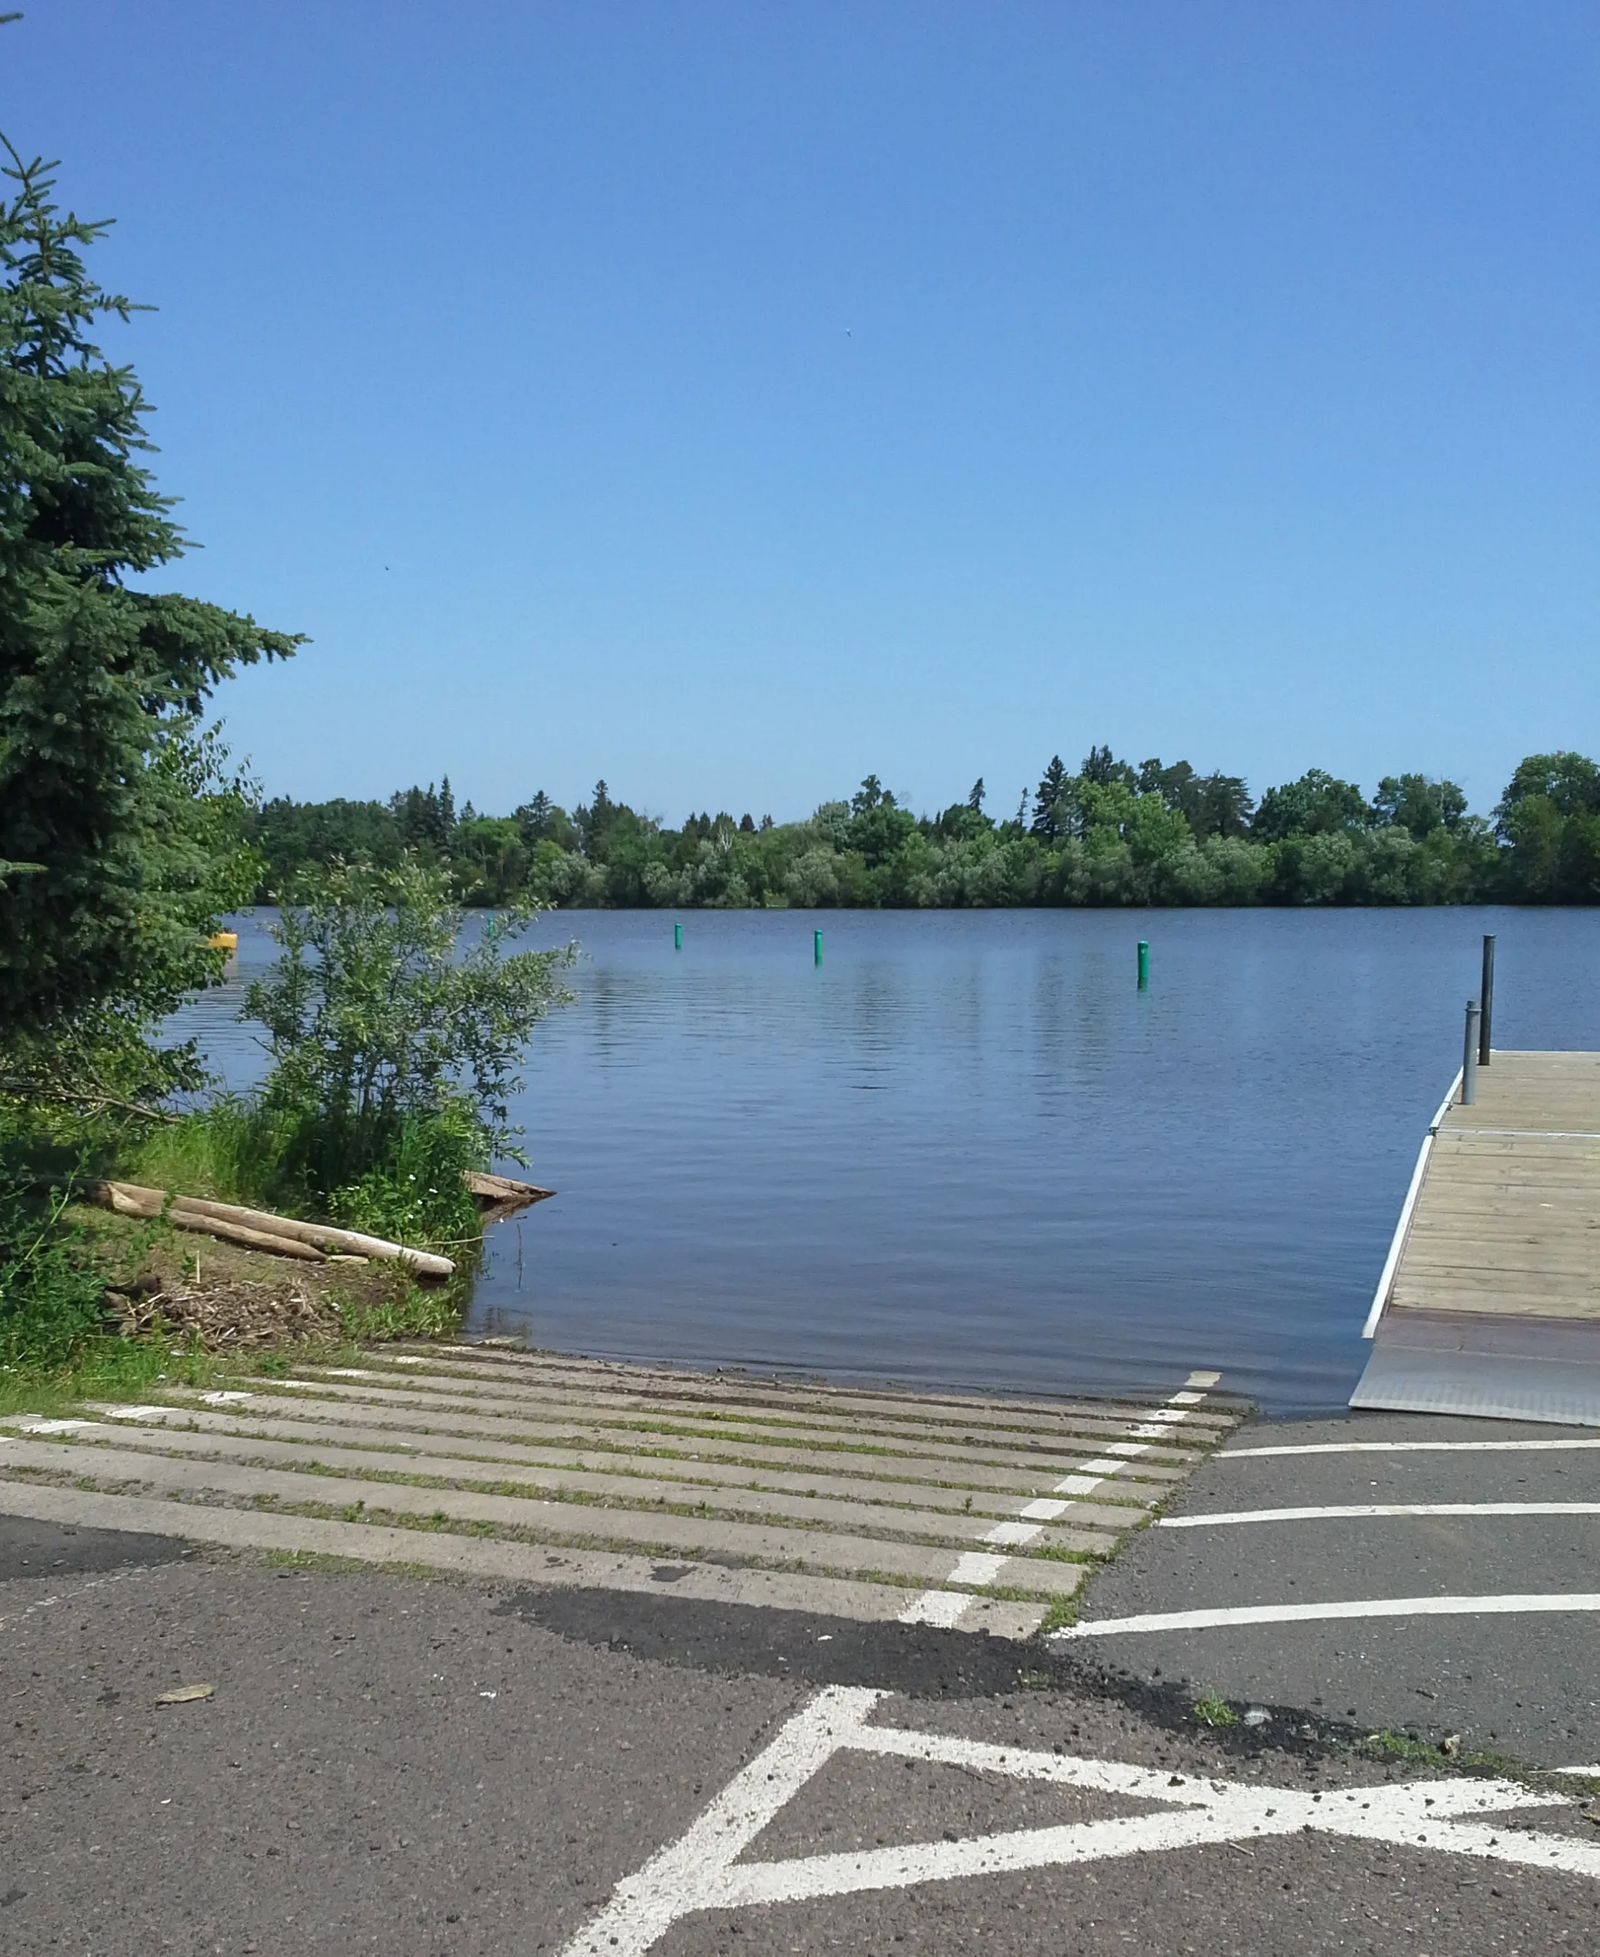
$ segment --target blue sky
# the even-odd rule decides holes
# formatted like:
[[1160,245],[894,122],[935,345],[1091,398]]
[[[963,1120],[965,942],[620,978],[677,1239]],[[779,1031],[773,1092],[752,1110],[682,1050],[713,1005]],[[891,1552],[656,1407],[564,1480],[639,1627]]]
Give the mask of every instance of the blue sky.
[[1600,277],[1593,242],[1600,15],[1587,1],[1055,0],[1050,4],[874,0],[338,2],[35,0],[0,38],[0,124],[23,149],[61,157],[64,198],[118,223],[96,269],[157,310],[123,340],[154,403],[159,475],[203,545],[168,580],[313,639],[295,661],[229,687],[227,727],[270,793],[368,795],[449,772],[459,797],[504,810],[541,787],[570,803],[594,782],[674,822],[698,805],[796,816],[873,770],[924,807],[959,798],[980,773],[1002,813],[1057,748],[1074,764],[1091,743],[1244,772],[1257,790],[1318,764],[1366,783],[1403,766],[1453,774],[1486,809],[1524,751],[1599,744]]

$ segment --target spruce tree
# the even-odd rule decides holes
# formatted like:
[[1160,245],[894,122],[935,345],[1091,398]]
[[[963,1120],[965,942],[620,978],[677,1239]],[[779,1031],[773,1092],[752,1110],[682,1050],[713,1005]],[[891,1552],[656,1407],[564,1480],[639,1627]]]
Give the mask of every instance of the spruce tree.
[[1064,819],[1060,806],[1066,787],[1067,777],[1063,761],[1058,753],[1051,758],[1035,794],[1031,832],[1049,842],[1056,841],[1062,832]]
[[202,732],[201,717],[214,686],[240,665],[290,654],[300,641],[212,603],[142,588],[149,575],[184,552],[185,538],[146,466],[148,406],[132,368],[111,363],[94,340],[101,321],[128,322],[136,307],[94,281],[83,258],[108,228],[58,208],[53,163],[24,159],[2,135],[5,187],[0,192],[0,1075],[37,1082],[46,1074],[109,1081],[121,1056],[123,1083],[158,1071],[141,1035],[190,988],[215,975],[217,960],[202,944],[220,910],[250,892],[241,843],[243,814],[218,744]]

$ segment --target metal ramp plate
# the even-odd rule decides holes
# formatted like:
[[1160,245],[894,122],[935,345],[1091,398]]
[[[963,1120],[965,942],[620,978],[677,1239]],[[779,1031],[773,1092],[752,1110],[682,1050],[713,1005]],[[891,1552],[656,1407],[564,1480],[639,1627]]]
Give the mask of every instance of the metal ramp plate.
[[1385,1344],[1381,1335],[1349,1404],[1354,1409],[1410,1411],[1600,1427],[1600,1362],[1546,1359]]

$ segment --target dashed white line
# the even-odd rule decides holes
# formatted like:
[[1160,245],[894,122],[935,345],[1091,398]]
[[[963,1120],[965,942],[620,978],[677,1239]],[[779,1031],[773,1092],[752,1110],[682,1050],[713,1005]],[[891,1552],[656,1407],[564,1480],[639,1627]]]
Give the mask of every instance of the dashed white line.
[[1600,1593],[1543,1593],[1420,1597],[1335,1601],[1329,1603],[1222,1607],[1087,1621],[1051,1634],[1051,1641],[1092,1637],[1335,1620],[1354,1620],[1419,1616],[1575,1613],[1600,1613]]
[[[1187,1419],[1192,1408],[1205,1400],[1205,1389],[1216,1384],[1222,1375],[1214,1371],[1189,1374],[1184,1388],[1145,1421],[1126,1429],[1143,1440],[1108,1444],[1103,1455],[1084,1460],[1052,1486],[1051,1497],[1032,1500],[1019,1509],[1017,1519],[995,1523],[980,1540],[1011,1549],[1026,1547],[1043,1535],[1045,1525],[1071,1511],[1071,1497],[1089,1494],[1107,1478],[1124,1472],[1129,1463],[1148,1451],[1152,1442],[1169,1438],[1172,1425]],[[900,1623],[954,1629],[974,1598],[942,1587],[919,1593],[899,1615]],[[991,1586],[1003,1572],[1010,1558],[969,1552],[959,1558],[944,1583]]]
[[1471,1516],[1571,1516],[1600,1515],[1600,1502],[1559,1502],[1408,1503],[1335,1505],[1315,1507],[1284,1507],[1258,1510],[1194,1514],[1161,1518],[1158,1527],[1175,1529],[1213,1527],[1245,1524],[1420,1517]]

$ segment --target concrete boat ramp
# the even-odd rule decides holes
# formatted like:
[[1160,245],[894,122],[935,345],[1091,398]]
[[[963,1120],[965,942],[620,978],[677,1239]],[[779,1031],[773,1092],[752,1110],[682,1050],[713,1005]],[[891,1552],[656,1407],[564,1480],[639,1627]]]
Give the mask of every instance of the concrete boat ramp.
[[1079,1588],[1157,1510],[1241,1418],[1211,1371],[1176,1377],[1162,1399],[979,1398],[672,1372],[461,1344],[373,1351],[358,1365],[309,1367],[286,1378],[241,1377],[205,1391],[172,1389],[150,1404],[87,1406],[63,1418],[14,1416],[0,1425],[0,1514],[70,1526],[155,1535],[309,1561],[335,1559],[537,1585],[649,1594],[1020,1637],[1073,1622]]

